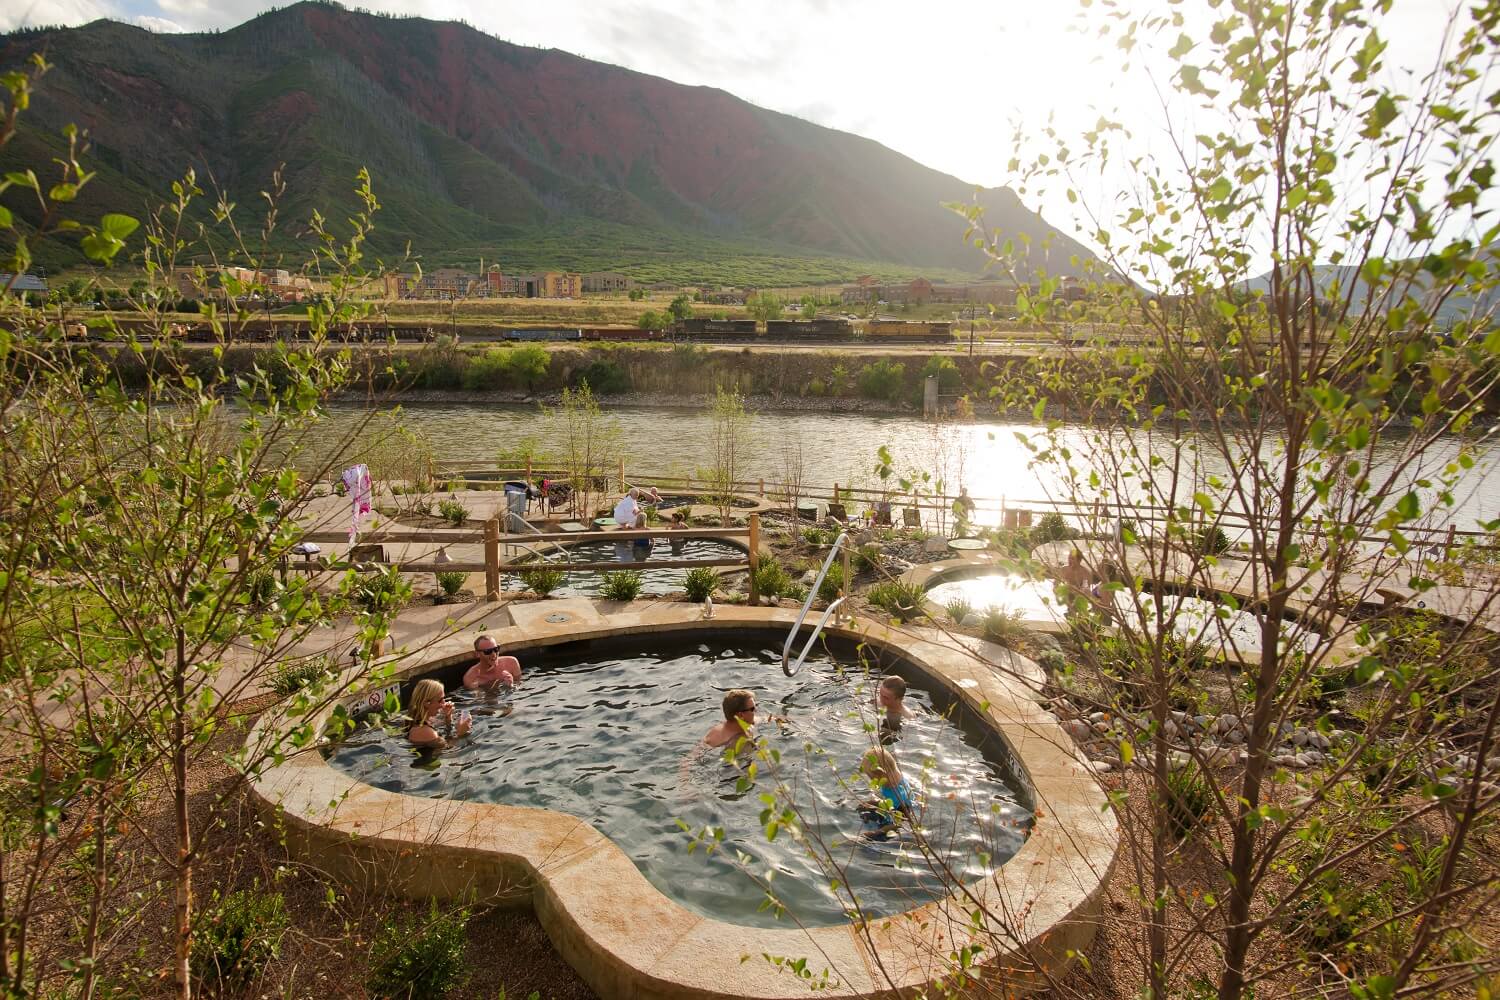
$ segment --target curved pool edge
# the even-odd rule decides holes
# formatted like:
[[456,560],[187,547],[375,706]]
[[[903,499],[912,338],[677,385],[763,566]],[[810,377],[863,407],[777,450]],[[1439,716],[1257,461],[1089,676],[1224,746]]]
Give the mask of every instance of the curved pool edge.
[[[835,996],[877,996],[917,989],[945,972],[941,961],[967,934],[975,899],[948,897],[893,917],[819,928],[752,928],[697,915],[660,893],[613,842],[585,821],[549,810],[420,798],[379,790],[347,776],[310,751],[254,775],[249,788],[258,809],[285,822],[288,849],[337,877],[413,897],[476,898],[495,903],[533,906],[557,951],[601,996],[778,998],[804,995],[809,985],[760,958],[761,953],[807,959],[810,970],[832,966],[841,978]],[[1031,671],[997,671],[967,651],[938,641],[938,636],[858,621],[835,634],[891,647],[987,721],[1006,742],[1016,763],[1016,777],[1036,806],[1032,836],[993,876],[969,888],[995,913],[1012,915],[1007,925],[1014,946],[1006,954],[988,956],[987,967],[1007,972],[1018,990],[1041,983],[1026,955],[1054,974],[1093,939],[1118,846],[1118,825],[1101,786],[1055,719],[1035,702]],[[695,606],[667,603],[629,606],[603,614],[603,625],[489,629],[502,648],[534,647],[613,635],[721,629],[790,628],[796,614],[782,609],[727,607],[706,623]],[[402,677],[472,659],[470,636],[463,633],[435,643]],[[253,727],[251,741],[281,722],[273,711]],[[991,646],[984,653],[1013,664]]]

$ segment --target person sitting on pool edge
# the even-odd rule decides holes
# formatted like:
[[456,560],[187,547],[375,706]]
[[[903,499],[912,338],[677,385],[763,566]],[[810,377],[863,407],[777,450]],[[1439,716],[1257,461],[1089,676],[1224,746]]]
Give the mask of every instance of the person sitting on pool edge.
[[500,655],[494,640],[486,634],[482,634],[474,640],[474,650],[479,656],[478,661],[465,672],[462,684],[467,689],[493,689],[500,686],[510,686],[520,683],[522,671],[518,658],[507,655]]
[[911,788],[904,778],[893,753],[885,748],[871,748],[863,757],[860,770],[875,785],[879,797],[861,802],[859,807],[864,828],[863,835],[872,839],[884,839],[895,827],[900,817],[910,818],[914,804]]
[[426,748],[440,748],[448,746],[448,742],[437,730],[435,724],[438,719],[442,720],[445,728],[455,737],[463,737],[470,731],[471,721],[467,713],[455,713],[454,705],[446,699],[442,682],[428,678],[417,682],[410,694],[407,711],[408,720],[407,737],[414,745]]

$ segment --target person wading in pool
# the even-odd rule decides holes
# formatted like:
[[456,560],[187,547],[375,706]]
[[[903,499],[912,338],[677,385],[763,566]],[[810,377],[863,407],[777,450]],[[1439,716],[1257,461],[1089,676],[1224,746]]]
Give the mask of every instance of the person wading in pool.
[[493,639],[487,635],[481,635],[474,640],[474,648],[480,659],[464,673],[463,686],[467,689],[480,689],[493,690],[502,686],[512,686],[520,682],[522,674],[521,666],[517,658],[507,655],[501,655]]
[[915,715],[915,710],[906,706],[904,699],[907,691],[907,683],[898,675],[893,674],[883,677],[877,686],[875,694],[875,704],[880,718],[880,729],[883,743],[896,737],[903,723]]
[[[735,689],[726,693],[722,701],[722,709],[725,719],[711,728],[702,740],[702,744],[713,749],[734,744],[741,736],[751,736],[756,722],[756,695],[747,689]],[[759,721],[772,721],[784,724],[789,720],[780,716],[765,716]]]

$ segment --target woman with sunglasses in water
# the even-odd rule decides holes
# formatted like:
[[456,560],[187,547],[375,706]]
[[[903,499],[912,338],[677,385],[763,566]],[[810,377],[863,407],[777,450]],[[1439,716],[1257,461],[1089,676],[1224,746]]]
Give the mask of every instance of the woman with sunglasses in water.
[[502,686],[513,686],[520,682],[522,674],[521,666],[517,658],[507,655],[501,655],[493,639],[487,635],[480,635],[474,642],[474,648],[479,657],[478,661],[465,672],[462,685],[469,690],[482,689],[493,690]]

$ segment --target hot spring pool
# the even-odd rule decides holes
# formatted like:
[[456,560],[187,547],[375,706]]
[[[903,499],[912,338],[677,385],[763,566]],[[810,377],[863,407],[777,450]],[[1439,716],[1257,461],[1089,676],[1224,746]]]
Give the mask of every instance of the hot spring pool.
[[[871,703],[873,680],[890,668],[870,663],[868,674],[853,655],[820,655],[792,679],[780,671],[780,652],[765,634],[699,634],[693,638],[642,636],[631,647],[613,644],[525,654],[526,682],[502,696],[449,695],[475,715],[474,732],[447,752],[414,751],[398,726],[362,729],[328,753],[331,766],[379,788],[412,795],[544,808],[585,818],[613,840],[660,891],[697,913],[744,925],[776,926],[762,886],[764,880],[804,925],[823,926],[847,922],[847,894],[829,888],[834,877],[852,887],[868,916],[892,916],[952,891],[933,871],[940,863],[970,882],[1008,860],[1024,842],[1032,818],[998,764],[1008,756],[999,737],[961,717],[941,714],[950,707],[913,686],[906,703],[921,710],[890,744],[918,797],[918,832],[882,843],[863,839],[856,803],[871,791],[855,774],[860,758],[878,739]],[[718,751],[694,751],[704,733],[721,718],[720,699],[736,686],[755,690],[761,712],[787,716],[787,725],[761,724],[757,732],[780,757],[779,774],[822,846],[814,851],[784,832],[768,843],[763,831],[761,795],[773,787],[763,760],[756,788],[737,787],[743,774]],[[715,852],[693,851],[679,821],[693,831],[722,827],[723,843]],[[452,693],[463,668],[441,675]],[[924,856],[917,839],[925,840],[932,857]]]
[[[745,549],[728,541],[709,538],[685,539],[682,553],[672,553],[669,542],[659,539],[653,540],[652,559],[706,560],[744,557]],[[568,573],[565,584],[552,592],[554,597],[597,597],[603,585],[605,570]],[[661,594],[682,590],[687,569],[659,569],[638,570],[643,578],[641,593],[646,594]],[[574,562],[616,562],[618,554],[614,542],[590,542],[567,547]],[[544,554],[548,565],[560,569],[565,569],[564,557],[555,549],[538,545],[538,550]],[[528,589],[523,580],[517,575],[504,575],[500,586],[505,590],[520,591]],[[619,562],[619,569],[633,569],[632,560]]]
[[[1065,621],[1065,608],[1050,581],[1033,581],[1015,574],[991,573],[938,583],[927,591],[927,597],[941,607],[958,598],[966,600],[976,612],[993,606],[1020,613],[1026,620]],[[1176,607],[1172,631],[1184,640],[1202,643],[1212,652],[1225,651],[1246,660],[1259,657],[1261,650],[1260,617],[1249,610],[1230,608],[1208,597],[1186,596],[1168,598],[1166,614]],[[1158,596],[1148,593],[1133,595],[1125,589],[1112,594],[1117,617],[1129,616],[1133,625],[1153,630]],[[1323,639],[1318,633],[1289,622],[1283,634],[1294,647],[1311,653]],[[1132,611],[1132,599],[1138,601],[1137,609]]]
[[1026,619],[1061,619],[1062,608],[1050,582],[1030,580],[1018,575],[1001,573],[991,573],[941,582],[927,590],[927,598],[942,607],[957,599],[965,600],[978,613],[990,607],[998,607],[1007,611],[1018,612]]

